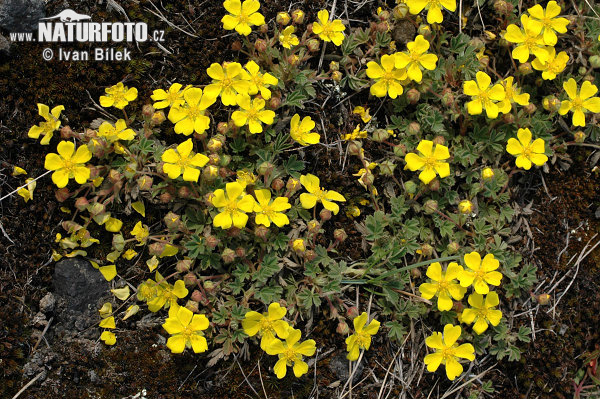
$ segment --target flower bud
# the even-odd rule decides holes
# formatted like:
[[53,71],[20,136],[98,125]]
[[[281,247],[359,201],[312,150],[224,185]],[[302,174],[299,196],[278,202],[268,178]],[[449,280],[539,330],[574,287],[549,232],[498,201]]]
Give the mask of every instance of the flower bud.
[[207,235],[205,238],[205,243],[207,247],[211,249],[215,249],[218,245],[220,242],[219,238],[215,236],[211,235]]
[[289,65],[294,66],[298,64],[300,59],[299,60],[299,56],[295,54],[292,54],[288,56],[286,60]]
[[236,257],[240,258],[244,258],[246,256],[246,252],[245,248],[241,247],[237,247],[235,251]]
[[295,192],[300,189],[300,182],[298,179],[291,177],[290,177],[287,182],[286,185],[286,189],[292,193]]
[[386,176],[393,176],[396,165],[390,160],[385,160],[379,164],[379,170],[381,175]]
[[421,254],[425,257],[430,257],[433,253],[433,248],[430,244],[424,243],[426,244],[422,244],[420,250],[421,250]]
[[226,154],[221,154],[220,159],[219,165],[225,167],[227,167],[230,163],[232,159],[230,155]]
[[595,83],[595,79],[594,75],[588,74],[587,74],[583,77],[583,81],[587,81],[593,83]]
[[339,63],[335,61],[331,61],[329,65],[329,70],[333,72],[334,71],[339,71]]
[[399,3],[393,10],[393,17],[396,19],[404,19],[408,13],[409,9],[408,5],[404,3]]
[[228,123],[224,122],[219,122],[217,126],[217,131],[221,134],[225,135],[228,131]]
[[297,253],[301,253],[305,251],[306,249],[304,239],[300,238],[293,240],[293,242],[291,244],[293,250]]
[[186,308],[192,312],[195,313],[199,313],[199,303],[195,301],[191,300],[188,300],[186,303],[185,308]]
[[216,284],[210,280],[207,280],[203,282],[203,287],[206,291],[211,292],[216,288]]
[[440,187],[440,180],[436,178],[432,180],[428,185],[429,190],[435,192],[439,191]]
[[502,114],[502,119],[504,123],[509,124],[514,123],[515,119],[514,115],[512,113]]
[[581,75],[585,75],[587,71],[586,67],[582,66],[581,65],[578,69],[578,73]]
[[347,309],[347,313],[346,313],[348,318],[352,319],[356,318],[359,314],[358,308],[356,306],[352,306]]
[[260,53],[261,53],[265,52],[268,47],[268,46],[265,40],[261,39],[257,39],[254,44],[255,49]]
[[340,82],[341,81],[343,76],[341,71],[333,71],[331,74],[331,79],[336,82]]
[[560,107],[561,102],[560,101],[557,97],[553,96],[548,96],[543,99],[542,104],[544,109],[548,111],[554,112],[557,111]]
[[357,156],[361,154],[362,147],[362,143],[358,141],[354,140],[352,140],[348,145],[348,152],[350,155],[354,155]]
[[469,44],[470,45],[476,49],[474,50],[479,50],[484,47],[485,47],[485,43],[484,42],[481,38],[477,37],[470,39]]
[[156,242],[149,245],[148,244],[148,249],[149,255],[154,256],[160,256],[163,252],[166,246],[166,244],[162,242]]
[[289,24],[291,20],[291,16],[286,12],[279,12],[276,16],[276,22],[281,25],[284,26],[288,25]]
[[203,177],[207,182],[211,182],[212,181],[218,176],[219,168],[214,165],[207,165],[203,170]]
[[166,120],[166,117],[164,111],[160,110],[155,112],[154,112],[151,118],[151,123],[153,126],[157,126],[159,125]]
[[442,91],[442,104],[447,107],[452,107],[455,101],[455,99],[451,89],[447,88]]
[[225,248],[222,253],[221,256],[222,259],[225,264],[227,264],[231,263],[235,260],[236,256],[235,251],[229,248]]
[[258,166],[257,173],[260,175],[270,175],[273,171],[275,166],[271,163],[267,161],[265,161]]
[[277,178],[273,180],[271,184],[271,188],[275,191],[279,191],[283,189],[285,185],[284,181],[280,178]]
[[423,208],[425,213],[427,214],[431,214],[435,213],[438,209],[438,202],[435,200],[431,199],[426,201]]
[[181,259],[183,260],[179,260],[176,265],[176,270],[180,273],[184,273],[190,271],[191,266],[192,264],[192,260],[190,259]]
[[389,31],[391,29],[388,21],[381,21],[375,25],[375,30],[378,32],[384,33]]
[[528,62],[527,62],[519,65],[518,70],[521,75],[525,76],[533,72],[533,70],[531,64]]
[[111,169],[109,172],[109,180],[113,183],[121,182],[123,176],[120,172],[115,169]]
[[574,133],[574,139],[576,143],[582,143],[585,141],[586,135],[583,131],[578,131]]
[[420,99],[420,93],[417,89],[413,88],[412,88],[406,92],[406,97],[408,101],[411,105],[414,105],[418,103]]
[[191,197],[192,193],[192,192],[188,186],[181,186],[178,190],[178,197],[180,198],[187,199]]
[[487,167],[485,168],[484,168],[482,172],[482,176],[483,180],[489,180],[493,179],[494,175],[494,172],[492,168]]
[[337,326],[336,331],[337,333],[343,336],[346,336],[350,331],[348,324],[344,321],[340,321]]
[[442,136],[438,135],[432,140],[434,144],[439,145],[445,145],[445,138]]
[[307,261],[313,261],[317,256],[316,252],[313,250],[306,250],[304,253],[304,259]]
[[67,139],[67,140],[73,137],[75,137],[75,135],[71,128],[68,125],[66,126],[61,127],[60,131],[60,135],[62,139]]
[[419,133],[420,131],[420,124],[416,122],[410,122],[407,128],[407,133],[411,135],[415,135]]
[[344,242],[347,238],[348,236],[344,229],[336,229],[333,234],[334,238],[337,242]]
[[549,294],[545,293],[544,294],[540,294],[536,296],[536,300],[540,305],[544,306],[549,304],[551,298]]
[[304,22],[305,12],[299,9],[295,9],[297,10],[292,11],[291,18],[292,16],[293,23],[297,24],[301,24]]
[[281,105],[282,101],[281,102],[281,97],[277,96],[272,96],[274,97],[271,97],[268,103],[269,108],[273,110],[274,110],[278,109]]
[[462,200],[464,201],[460,201],[458,205],[458,209],[461,214],[469,214],[473,212],[473,204],[471,201],[467,200]]
[[388,139],[389,137],[389,133],[384,129],[377,129],[373,132],[372,139],[377,142],[382,142]]
[[267,24],[262,24],[259,28],[260,33],[264,34],[268,33],[269,28]]
[[231,228],[227,230],[227,236],[233,238],[239,237],[241,231],[239,228],[235,227],[231,227]]
[[509,15],[512,12],[513,8],[512,4],[504,0],[496,0],[493,5],[494,9],[498,15],[503,16]]
[[529,115],[532,115],[537,109],[537,108],[534,103],[529,103],[529,104],[523,107],[524,111]]
[[211,152],[216,153],[220,151],[222,149],[223,143],[222,141],[217,139],[214,137],[210,139],[207,145],[207,147]]
[[320,42],[316,39],[309,39],[306,44],[307,47],[310,52],[315,52],[319,51],[320,46]]
[[447,245],[447,252],[451,255],[455,254],[459,251],[460,247],[460,246],[457,242],[453,241]]
[[404,187],[407,193],[411,195],[412,195],[416,194],[418,187],[418,186],[415,182],[408,180],[410,181],[405,182]]
[[208,156],[209,160],[209,165],[218,165],[219,161],[220,163],[220,158],[218,154],[212,153],[211,152]]
[[411,275],[414,279],[418,279],[418,278],[422,277],[422,273],[419,268],[414,268],[409,270]]
[[425,24],[421,24],[418,28],[418,34],[425,36],[423,37],[429,41],[430,41],[432,34],[431,28],[430,26]]
[[406,154],[406,145],[402,144],[398,144],[393,147],[394,156],[395,155],[398,157],[404,157]]
[[327,221],[331,219],[332,215],[331,211],[330,211],[326,209],[322,209],[319,214],[320,219],[323,221]]
[[478,60],[481,68],[487,68],[487,67],[489,64],[490,59],[489,58],[487,55],[484,55]]
[[164,204],[169,203],[173,200],[173,196],[169,193],[168,192],[164,192],[159,195],[159,201]]
[[598,55],[591,55],[588,60],[591,66],[595,69],[600,68],[600,56]]
[[152,117],[155,111],[155,108],[150,104],[145,104],[142,108],[142,114],[145,118],[149,118],[148,119]]
[[240,51],[242,48],[242,44],[240,40],[235,40],[231,45],[231,50],[234,51]]
[[198,290],[194,290],[191,294],[190,296],[191,300],[197,302],[201,302],[206,299],[206,298],[202,292]]
[[317,220],[313,219],[307,223],[308,231],[312,234],[317,234],[321,226],[319,222]]
[[173,212],[171,211],[164,216],[163,220],[167,228],[171,231],[178,231],[181,226],[181,217]]
[[255,236],[261,239],[266,242],[269,231],[269,230],[266,226],[262,225],[260,225],[256,227],[254,231]]

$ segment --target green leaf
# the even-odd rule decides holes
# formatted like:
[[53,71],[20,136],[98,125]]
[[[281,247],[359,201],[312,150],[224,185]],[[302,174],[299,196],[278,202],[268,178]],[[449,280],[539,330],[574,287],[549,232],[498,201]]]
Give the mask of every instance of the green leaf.
[[304,102],[310,98],[306,93],[299,89],[297,89],[286,96],[285,100],[284,100],[282,105],[284,106],[297,107],[304,110]]
[[318,294],[314,292],[314,288],[312,291],[306,288],[304,288],[297,296],[303,306],[306,310],[310,309],[313,305],[319,307],[321,303],[321,300]]
[[377,211],[372,215],[367,216],[365,222],[366,232],[365,239],[369,241],[375,241],[383,237],[385,232],[384,230],[388,223],[385,219],[386,215],[381,211]]
[[197,234],[193,234],[187,242],[185,242],[184,246],[188,251],[187,256],[193,259],[198,258],[202,253],[203,255],[206,248],[203,243],[203,239]]
[[253,276],[255,281],[265,284],[267,280],[280,270],[277,254],[274,252],[270,252],[265,255],[257,271]]

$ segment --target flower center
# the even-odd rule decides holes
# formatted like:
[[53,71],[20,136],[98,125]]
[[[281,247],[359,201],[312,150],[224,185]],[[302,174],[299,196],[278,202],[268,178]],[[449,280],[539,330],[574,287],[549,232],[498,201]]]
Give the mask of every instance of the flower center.
[[324,199],[325,199],[326,191],[325,193],[324,188],[319,188],[314,194],[320,202],[321,201]]
[[69,159],[64,159],[63,162],[63,168],[68,170],[72,172],[73,169],[75,165],[76,164]]
[[430,157],[426,157],[424,158],[425,166],[426,170],[428,168],[434,168],[436,165],[438,161],[435,157],[431,156]]
[[198,116],[203,115],[203,110],[201,110],[197,105],[193,105],[188,107],[188,117],[192,119],[196,119]]
[[455,357],[454,354],[454,347],[448,347],[444,346],[444,347],[441,351],[443,362],[447,362],[446,361]]
[[229,213],[232,213],[236,211],[237,209],[237,204],[235,200],[230,200],[225,207],[225,211]]
[[294,363],[297,358],[297,355],[293,348],[288,348],[284,350],[284,351],[281,355],[286,361],[288,366],[290,366]]

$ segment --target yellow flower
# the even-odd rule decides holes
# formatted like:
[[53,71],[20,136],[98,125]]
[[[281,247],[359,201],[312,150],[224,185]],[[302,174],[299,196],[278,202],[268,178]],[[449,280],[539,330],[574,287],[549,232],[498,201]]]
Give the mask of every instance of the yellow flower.
[[530,96],[528,93],[521,93],[521,89],[517,87],[517,85],[513,83],[514,77],[510,76],[502,81],[501,83],[504,88],[505,94],[505,99],[498,104],[499,111],[505,114],[509,113],[512,109],[512,103],[516,103],[522,106],[528,105]]
[[13,177],[21,175],[27,175],[27,174],[26,170],[17,166],[14,166],[13,169],[12,175]]
[[155,278],[161,288],[157,290],[157,295],[155,298],[148,302],[148,309],[152,312],[156,312],[164,307],[168,308],[176,304],[177,298],[181,299],[187,296],[189,291],[188,291],[183,280],[178,280],[172,285],[166,282],[162,275],[157,271],[155,277]]
[[484,72],[480,71],[476,73],[476,80],[464,81],[463,88],[464,93],[472,97],[472,101],[467,103],[467,109],[469,114],[474,115],[478,115],[482,113],[483,108],[485,108],[488,118],[494,119],[498,116],[499,108],[497,102],[503,101],[505,98],[505,92],[503,86],[499,84],[490,87],[491,83],[491,77]]
[[561,17],[557,18],[557,17],[561,12],[561,7],[554,1],[547,2],[546,10],[539,4],[537,4],[528,10],[532,20],[540,23],[543,28],[543,40],[546,45],[553,46],[557,43],[557,36],[555,32],[562,33],[566,33],[569,20]]
[[531,142],[532,136],[531,131],[527,128],[522,128],[517,131],[518,140],[514,138],[510,138],[507,143],[506,150],[512,155],[516,156],[516,166],[528,170],[531,168],[532,163],[538,166],[540,166],[547,162],[548,158],[545,154],[545,143],[543,139],[539,138]]
[[59,188],[64,188],[68,183],[68,179],[74,178],[78,184],[83,184],[90,178],[90,169],[84,165],[91,159],[92,155],[87,146],[82,144],[75,153],[75,147],[72,142],[62,141],[57,146],[58,154],[52,153],[47,154],[45,160],[45,169],[53,171],[52,180]]
[[129,249],[123,253],[122,257],[127,260],[130,260],[134,258],[137,254],[137,252],[136,251],[132,249]]
[[200,175],[200,170],[195,167],[204,167],[209,159],[205,154],[194,154],[193,150],[193,144],[191,138],[177,145],[177,150],[169,149],[163,153],[161,158],[164,163],[163,166],[163,172],[167,174],[171,179],[175,179],[183,173],[183,180],[186,181],[197,182]]
[[521,17],[521,22],[523,29],[513,24],[508,25],[504,37],[509,42],[517,44],[512,53],[513,58],[517,59],[521,63],[527,62],[531,54],[537,57],[542,62],[546,62],[548,58],[548,52],[544,45],[544,39],[541,34],[542,26],[538,21],[530,20],[528,16],[524,14]]
[[429,140],[422,140],[419,144],[417,148],[421,155],[410,153],[405,156],[406,168],[412,171],[423,170],[419,175],[420,180],[424,183],[427,184],[433,180],[437,173],[441,179],[450,175],[450,167],[448,163],[443,161],[450,157],[448,147],[437,143],[434,150],[433,147],[433,142]]
[[256,224],[261,224],[269,228],[272,222],[279,227],[289,224],[289,218],[281,212],[291,208],[291,204],[288,203],[288,197],[277,197],[271,203],[271,192],[267,189],[263,189],[259,190],[255,190],[255,194],[257,201],[254,206],[254,212],[256,213],[255,220]]
[[[367,184],[365,184],[365,180],[363,178],[368,175],[368,179],[374,179],[374,177],[371,171],[376,167],[378,166],[378,164],[374,162],[370,162],[367,166],[367,168],[361,168],[357,173],[353,174],[353,176],[357,176],[359,184],[361,184],[366,190],[367,188]],[[374,180],[370,180],[372,184],[372,182]]]
[[286,308],[280,306],[277,302],[269,304],[268,311],[262,314],[254,311],[247,312],[242,322],[242,326],[246,334],[251,337],[260,332],[261,336],[261,349],[266,350],[267,346],[274,340],[276,335],[283,339],[288,338],[288,323],[282,320],[287,311]]
[[254,209],[255,202],[252,196],[244,193],[244,188],[239,182],[226,183],[226,190],[221,189],[215,190],[214,194],[211,201],[214,206],[218,208],[220,213],[215,216],[213,220],[213,226],[228,229],[234,226],[238,228],[242,228],[246,225],[248,218],[246,214]]
[[439,332],[435,332],[430,336],[426,338],[425,342],[428,347],[434,349],[434,352],[425,356],[424,361],[429,372],[433,372],[437,370],[441,363],[445,365],[447,378],[452,381],[463,372],[463,367],[456,359],[462,358],[473,361],[475,358],[473,345],[467,343],[459,346],[456,342],[460,336],[462,331],[460,326],[454,326],[450,324],[446,324],[444,328],[443,335]]
[[169,120],[175,124],[174,131],[179,134],[189,135],[195,132],[201,134],[205,132],[210,127],[210,118],[205,115],[205,110],[216,102],[216,97],[208,94],[207,87],[204,92],[199,88],[189,88],[182,93],[185,100],[183,104],[171,107],[168,116]]
[[437,23],[441,23],[443,20],[442,7],[446,9],[451,12],[454,12],[456,9],[456,0],[406,0],[405,2],[408,6],[411,14],[416,14],[420,13],[424,9],[428,9],[427,18],[427,22],[430,24]]
[[370,87],[370,93],[377,97],[383,97],[387,94],[391,98],[395,98],[403,93],[403,88],[400,81],[406,79],[407,75],[406,70],[396,68],[396,59],[394,55],[383,55],[381,58],[381,65],[374,61],[368,61],[366,75],[377,82]]
[[488,322],[493,326],[497,326],[500,322],[502,315],[502,311],[493,308],[499,305],[499,298],[497,292],[491,291],[484,299],[483,295],[476,293],[469,295],[468,302],[472,308],[467,308],[462,311],[462,322],[469,324],[474,322],[473,329],[478,335],[484,332],[488,329]]
[[263,128],[262,123],[268,124],[272,124],[275,116],[275,112],[271,110],[264,110],[265,102],[262,98],[254,98],[253,100],[247,95],[242,95],[240,93],[237,97],[237,102],[240,108],[239,110],[233,112],[231,117],[236,126],[240,127],[248,124],[250,134],[254,134],[263,132]]
[[368,318],[367,313],[363,312],[361,315],[356,317],[353,321],[355,333],[346,338],[347,352],[348,350],[347,360],[354,361],[358,359],[360,349],[369,350],[371,343],[371,336],[375,335],[378,331],[380,326],[380,322],[374,319],[367,325],[366,325]]
[[483,169],[482,174],[482,178],[485,180],[491,180],[494,176],[494,172],[492,168],[487,167]]
[[463,256],[467,268],[459,273],[458,278],[462,287],[468,287],[472,284],[477,294],[486,294],[489,292],[489,288],[488,284],[499,286],[502,278],[502,274],[496,270],[499,266],[499,261],[495,259],[493,254],[487,254],[482,261],[480,254],[477,252],[472,252]]
[[111,346],[115,344],[116,342],[116,337],[114,333],[110,331],[103,331],[100,337],[101,340],[107,345]]
[[26,203],[31,199],[33,198],[33,193],[36,187],[36,183],[35,179],[31,178],[27,178],[25,182],[28,186],[18,189],[17,194],[23,197],[25,203]]
[[149,231],[147,227],[143,225],[141,221],[138,221],[137,223],[132,230],[130,234],[135,237],[138,242],[143,244],[144,243],[145,243],[149,235]]
[[255,0],[245,0],[241,3],[240,0],[225,0],[223,4],[224,7],[230,14],[224,16],[221,21],[225,30],[231,30],[235,29],[238,34],[246,36],[251,33],[251,25],[259,26],[265,24],[264,16],[257,12],[260,7],[259,1]]
[[180,83],[173,83],[167,91],[162,89],[158,89],[154,90],[150,98],[156,102],[152,105],[156,109],[163,109],[169,107],[175,107],[183,105],[185,100],[183,94],[185,90],[191,87],[190,85],[183,90],[181,90],[182,86]]
[[274,372],[279,379],[284,378],[287,372],[287,366],[293,366],[294,376],[299,377],[308,372],[308,364],[302,360],[302,356],[312,356],[316,350],[316,344],[314,340],[309,340],[299,343],[301,336],[301,331],[290,327],[288,336],[284,342],[277,339],[272,340],[268,345],[265,351],[270,355],[278,355],[279,359],[274,366]]
[[104,328],[111,329],[115,329],[116,327],[114,316],[110,316],[110,317],[105,318],[99,323],[99,327]]
[[306,116],[300,121],[300,114],[295,114],[292,118],[290,124],[290,136],[297,142],[303,146],[319,143],[320,139],[320,135],[315,132],[311,132],[315,127],[315,123],[310,116]]
[[308,209],[314,208],[317,202],[321,202],[326,210],[332,211],[336,215],[339,211],[339,206],[331,201],[338,201],[345,202],[346,200],[342,195],[335,191],[331,190],[325,190],[320,187],[320,182],[319,178],[311,174],[309,174],[300,176],[300,182],[309,193],[302,193],[300,196],[300,201],[303,208]]
[[346,29],[340,18],[332,21],[329,20],[329,12],[326,10],[320,10],[317,15],[318,21],[313,23],[313,33],[319,35],[320,39],[326,42],[333,42],[335,46],[340,46],[343,41],[345,36],[342,32]]
[[419,290],[423,298],[430,299],[436,296],[438,297],[437,306],[440,311],[447,311],[451,309],[453,305],[452,297],[456,300],[462,299],[467,290],[458,283],[456,279],[463,270],[463,267],[454,262],[449,264],[445,272],[442,272],[442,268],[439,262],[433,262],[428,268],[426,274],[432,281],[429,283],[424,283],[419,286]]
[[216,99],[220,94],[222,103],[227,106],[236,105],[236,94],[248,94],[251,86],[249,81],[250,77],[248,73],[242,67],[242,65],[236,62],[231,62],[224,67],[217,63],[213,63],[207,70],[207,74],[214,80],[205,89],[205,94]]
[[414,81],[421,82],[422,78],[422,69],[433,70],[435,69],[438,58],[435,54],[426,53],[430,46],[430,43],[425,39],[423,35],[418,35],[415,39],[415,41],[407,43],[407,48],[408,52],[403,52],[395,53],[395,67],[398,69],[402,69],[406,68],[408,77]]
[[369,108],[365,109],[365,108],[361,106],[358,106],[353,109],[353,114],[358,114],[363,122],[364,123],[368,123],[372,118],[369,113]]
[[292,246],[293,250],[299,253],[301,253],[305,251],[306,250],[305,243],[304,239],[300,238],[297,239],[296,239],[292,242]]
[[288,26],[283,30],[279,36],[279,41],[283,47],[289,49],[293,46],[299,45],[299,41],[298,36],[294,35],[295,30],[295,26]]
[[238,183],[245,189],[247,185],[251,185],[255,183],[257,181],[258,177],[252,173],[245,170],[240,170],[236,172],[237,179],[236,180],[237,184]]
[[61,123],[59,119],[61,113],[64,109],[64,106],[60,105],[55,107],[50,111],[48,106],[40,103],[38,103],[38,113],[46,120],[38,125],[31,127],[28,133],[28,137],[38,139],[41,134],[43,137],[40,144],[44,145],[48,145],[55,131],[60,127]]
[[106,96],[100,96],[100,105],[103,107],[109,107],[114,106],[115,108],[122,109],[131,102],[135,100],[138,96],[138,92],[136,88],[128,88],[126,85],[125,87],[121,81],[116,85],[112,86],[105,89]]
[[473,210],[473,204],[471,201],[467,200],[462,200],[464,201],[460,201],[460,203],[458,205],[459,212],[463,214],[468,214],[472,212]]
[[278,85],[278,79],[274,77],[274,76],[267,72],[263,74],[260,71],[260,67],[254,61],[250,61],[244,66],[249,73],[249,77],[250,87],[248,91],[248,95],[255,95],[260,91],[261,96],[263,99],[268,100],[271,98],[271,91],[266,87],[269,86]]
[[116,121],[114,126],[108,122],[104,122],[99,126],[98,136],[105,138],[109,143],[119,140],[132,140],[135,136],[135,132],[131,129],[127,127],[125,120],[120,119]]
[[360,131],[360,127],[361,126],[357,125],[352,133],[347,134],[343,136],[343,140],[348,141],[354,140],[367,137],[367,131],[365,130]]
[[600,112],[600,97],[593,97],[598,91],[597,87],[589,81],[584,81],[579,91],[578,90],[576,81],[571,77],[567,82],[563,82],[563,87],[570,100],[563,100],[560,107],[559,112],[560,115],[565,115],[567,112],[572,111],[573,115],[572,121],[574,126],[585,126],[585,112],[589,111],[593,113],[597,113]]
[[163,294],[162,293],[163,288],[155,280],[149,279],[139,285],[137,291],[137,299],[141,301],[149,302]]
[[569,60],[569,57],[566,52],[562,51],[556,55],[556,51],[554,47],[550,47],[548,50],[548,58],[545,63],[536,58],[531,63],[532,67],[537,70],[542,71],[542,78],[545,80],[551,80],[555,79],[557,74],[562,72],[566,67]]
[[202,332],[209,327],[209,320],[204,314],[195,314],[187,308],[179,306],[172,306],[169,312],[169,316],[162,326],[171,336],[167,341],[167,347],[174,353],[181,353],[187,348],[191,347],[195,354],[205,352],[208,348],[207,342]]

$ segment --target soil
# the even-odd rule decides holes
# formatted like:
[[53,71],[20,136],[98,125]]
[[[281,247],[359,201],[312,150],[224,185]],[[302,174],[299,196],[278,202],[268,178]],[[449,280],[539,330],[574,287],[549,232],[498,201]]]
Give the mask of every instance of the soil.
[[[339,360],[345,351],[331,321],[316,320],[312,334],[320,351],[318,374],[280,381],[269,372],[275,362],[252,347],[245,357],[254,361],[227,361],[207,368],[206,359],[189,353],[173,357],[165,347],[162,329],[152,318],[145,320],[143,329],[133,321],[114,348],[97,342],[98,331],[91,327],[95,322],[84,320],[71,331],[60,329],[60,297],[54,309],[40,313],[40,300],[53,290],[55,265],[51,258],[55,235],[65,214],[61,212],[50,179],[39,180],[33,199],[25,206],[19,196],[0,202],[0,398],[10,398],[40,373],[44,375],[20,397],[109,398],[133,397],[144,392],[151,398],[234,398],[266,396],[273,398],[307,398],[316,388],[322,397],[335,397],[344,371]],[[576,276],[572,257],[578,255],[594,234],[600,232],[600,222],[595,213],[600,204],[600,175],[591,171],[588,148],[570,149],[574,165],[564,172],[554,165],[544,177],[545,188],[536,173],[534,180],[517,182],[534,186],[529,191],[512,193],[523,206],[533,201],[529,229],[536,251],[523,250],[524,257],[537,265],[541,287],[535,295],[548,291],[564,274],[570,274],[551,294],[550,305],[536,307],[534,311],[517,319],[527,327],[532,316],[535,322],[536,339],[526,347],[519,363],[503,361],[485,377],[493,381],[496,392],[490,397],[565,398],[573,396],[573,378],[578,369],[583,368],[582,355],[600,343],[600,253],[598,249],[581,262]],[[193,84],[207,83],[206,69],[213,61],[237,59],[238,53],[231,50],[234,35],[223,35],[218,8],[222,7],[222,1],[210,0],[197,7],[185,2],[170,2],[162,11],[175,26],[193,26],[197,39],[171,27],[147,10],[156,10],[146,1],[121,2],[131,20],[146,21],[151,29],[166,29],[166,47],[175,54],[169,57],[151,43],[129,46],[135,61],[125,63],[75,62],[44,62],[40,56],[45,45],[34,43],[13,44],[10,53],[0,58],[0,197],[18,186],[21,180],[10,176],[13,166],[25,167],[31,177],[43,174],[43,155],[47,149],[27,137],[27,129],[39,120],[35,104],[65,105],[68,124],[80,131],[99,115],[89,98],[97,100],[106,87],[120,81],[138,88],[140,98],[149,98],[152,90],[175,81]],[[372,381],[382,381],[397,349],[379,336],[365,359],[363,377],[370,377],[354,392],[361,397],[376,398],[380,387]],[[46,14],[53,15],[67,6],[106,21],[120,21],[124,17],[115,11],[108,11],[103,1],[48,1]],[[351,218],[341,214],[327,229],[344,228],[350,237],[337,251],[354,260],[364,256],[361,237]],[[350,183],[352,170],[339,174],[324,172],[329,166],[323,161],[318,176],[331,187],[358,196],[365,193]],[[438,387],[439,376],[427,372],[410,393],[416,398],[426,398],[434,388],[441,391],[450,384],[444,379]],[[314,20],[324,0],[293,2],[293,6],[305,9],[307,21]],[[263,0],[261,10],[268,21],[284,8],[281,1]],[[372,3],[361,12],[367,17],[377,7]],[[397,397],[402,385],[398,383],[390,397]],[[73,44],[74,49],[88,49],[89,45]],[[44,338],[39,339],[48,321],[50,325]],[[334,152],[327,154],[331,160],[342,156]],[[561,301],[552,311],[548,311],[557,300]]]

